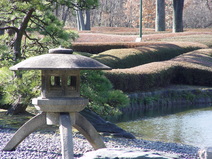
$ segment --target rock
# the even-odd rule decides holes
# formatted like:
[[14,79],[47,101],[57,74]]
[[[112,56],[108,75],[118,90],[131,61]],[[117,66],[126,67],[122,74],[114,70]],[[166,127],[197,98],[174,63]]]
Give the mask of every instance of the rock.
[[114,149],[105,148],[85,153],[80,159],[116,159],[140,159],[138,158],[147,159],[151,158],[158,159],[176,159],[180,158],[180,156],[173,154],[165,153],[161,152],[157,152],[148,150],[140,150],[122,149]]
[[212,159],[212,147],[208,147],[204,149],[202,149],[199,151],[199,155],[200,159]]
[[81,114],[94,126],[97,131],[103,133],[103,135],[110,135],[116,137],[122,137],[131,139],[135,139],[135,136],[128,132],[127,132],[114,124],[108,121],[106,121],[98,115],[92,111],[87,109],[85,109],[79,113]]

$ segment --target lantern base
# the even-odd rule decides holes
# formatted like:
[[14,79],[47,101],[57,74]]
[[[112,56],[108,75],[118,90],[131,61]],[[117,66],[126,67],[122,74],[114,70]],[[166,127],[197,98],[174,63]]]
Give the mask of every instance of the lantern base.
[[40,97],[32,99],[32,103],[38,111],[39,110],[45,112],[79,112],[83,110],[88,103],[89,100],[84,98],[79,97],[61,98],[45,98]]
[[[104,148],[106,147],[104,143],[96,130],[88,120],[80,114],[78,113],[74,113],[74,115],[71,113],[58,113],[59,115],[59,123],[61,140],[62,148],[62,155],[63,159],[73,159],[73,150],[72,131],[71,126],[75,127],[78,131],[84,135],[87,140],[88,140],[95,150],[97,149]],[[37,129],[42,127],[43,126],[47,125],[46,120],[47,117],[46,112],[42,112],[34,117],[28,121],[21,127],[19,128],[11,139],[6,145],[3,150],[8,151],[16,150],[15,149],[25,138]]]

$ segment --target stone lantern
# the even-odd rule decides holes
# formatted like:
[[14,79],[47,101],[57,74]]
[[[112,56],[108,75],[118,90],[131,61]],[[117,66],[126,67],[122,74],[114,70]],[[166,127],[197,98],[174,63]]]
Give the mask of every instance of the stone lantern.
[[48,54],[41,55],[33,57],[21,62],[14,66],[9,69],[14,70],[41,70],[41,79],[42,83],[41,90],[41,96],[32,100],[32,104],[34,105],[36,109],[42,112],[28,121],[21,127],[17,131],[12,138],[6,145],[3,150],[14,150],[22,140],[24,140],[29,134],[33,132],[37,129],[44,125],[59,125],[61,139],[62,151],[62,155],[64,159],[69,159],[73,158],[72,126],[79,130],[83,134],[93,147],[95,149],[104,148],[105,146],[101,138],[95,129],[87,119],[78,113],[85,108],[88,103],[88,99],[80,97],[80,70],[106,70],[111,68],[97,61],[87,57],[78,55],[73,55],[71,49],[57,48],[59,49],[50,49]]

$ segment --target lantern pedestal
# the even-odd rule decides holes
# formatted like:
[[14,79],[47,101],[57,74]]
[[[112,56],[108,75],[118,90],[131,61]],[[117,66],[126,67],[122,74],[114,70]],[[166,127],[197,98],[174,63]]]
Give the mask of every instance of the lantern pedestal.
[[79,112],[83,110],[88,103],[89,100],[84,98],[79,97],[61,98],[46,98],[38,97],[40,98],[36,98],[32,99],[32,103],[38,111],[39,110],[45,112]]
[[[56,117],[57,115],[59,118],[59,122],[57,119],[57,123],[59,123],[60,134],[61,138],[61,143],[62,147],[61,149],[63,158],[66,159],[72,159],[73,157],[73,151],[72,130],[72,126],[76,128],[81,134],[85,136],[86,139],[88,140],[95,150],[100,148],[104,148],[106,147],[104,143],[96,130],[92,125],[87,119],[77,112],[73,113],[56,113]],[[28,121],[21,127],[20,127],[11,139],[4,148],[3,150],[9,151],[13,150],[30,134],[43,126],[47,125],[47,121],[49,114],[45,112],[42,112],[34,117]],[[51,113],[50,116],[52,115]]]

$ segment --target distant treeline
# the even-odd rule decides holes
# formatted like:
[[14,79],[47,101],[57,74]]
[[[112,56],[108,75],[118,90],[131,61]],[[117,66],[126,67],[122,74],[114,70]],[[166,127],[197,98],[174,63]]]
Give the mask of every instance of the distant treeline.
[[[139,27],[139,10],[140,0],[99,0],[99,7],[90,11],[91,23],[92,27],[96,26],[119,27]],[[183,15],[184,23],[184,28],[203,28],[212,27],[212,23],[211,16],[212,9],[211,2],[208,0],[201,1],[197,0],[185,0],[184,5],[184,17]],[[156,0],[143,0],[143,27],[148,28],[155,28],[155,10]],[[67,26],[72,27],[77,27],[76,20],[76,16],[73,11],[66,9],[62,7],[60,9],[60,14],[58,14],[60,18],[64,20]],[[166,15],[166,28],[172,28],[172,17],[173,19],[172,1],[166,0],[166,5],[165,9]]]

